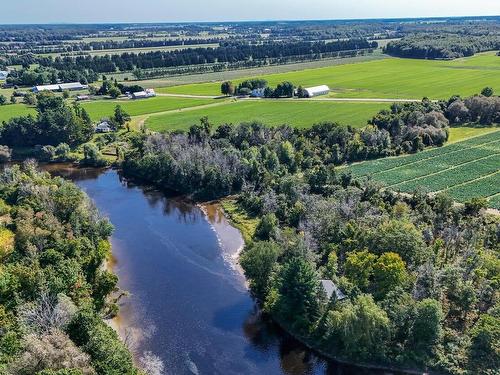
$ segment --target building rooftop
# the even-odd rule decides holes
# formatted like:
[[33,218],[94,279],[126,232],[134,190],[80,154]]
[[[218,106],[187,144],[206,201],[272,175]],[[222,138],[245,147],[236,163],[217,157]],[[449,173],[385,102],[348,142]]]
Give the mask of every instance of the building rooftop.
[[312,87],[304,89],[311,95],[319,93],[329,92],[330,90],[329,86],[325,85],[322,85],[318,86]]
[[347,296],[337,287],[335,283],[334,283],[330,280],[320,280],[321,284],[326,294],[328,299],[331,299],[334,294],[335,294],[337,300],[342,300],[346,298]]

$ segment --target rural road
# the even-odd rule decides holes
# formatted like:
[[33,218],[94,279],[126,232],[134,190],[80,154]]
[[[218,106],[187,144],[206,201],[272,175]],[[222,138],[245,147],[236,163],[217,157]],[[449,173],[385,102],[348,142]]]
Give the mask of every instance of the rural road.
[[[291,99],[284,98],[280,99],[241,97],[236,98],[239,100],[260,101],[263,100],[274,101],[272,100],[286,101],[319,101],[342,102],[353,102],[376,103],[392,103],[396,102],[403,103],[419,102],[423,99],[408,99],[372,98],[328,98],[330,97],[322,98],[313,98]],[[203,99],[217,99],[230,98],[225,96],[212,96],[200,95],[178,94],[158,93],[157,96],[172,97],[184,98]],[[437,102],[437,100],[432,100],[433,102]]]

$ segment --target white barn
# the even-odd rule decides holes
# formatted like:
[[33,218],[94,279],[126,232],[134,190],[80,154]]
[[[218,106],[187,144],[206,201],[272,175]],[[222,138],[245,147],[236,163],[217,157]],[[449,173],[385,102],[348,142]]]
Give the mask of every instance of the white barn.
[[136,99],[142,99],[154,97],[156,96],[154,89],[145,89],[147,90],[143,91],[132,93],[131,98]]
[[306,95],[310,98],[318,96],[327,95],[330,93],[330,88],[326,85],[322,85],[320,86],[305,88],[304,91],[308,94]]
[[88,88],[88,85],[84,85],[78,82],[74,82],[72,83],[64,83],[59,85],[61,91],[69,90],[70,91],[84,90]]
[[33,87],[32,91],[36,93],[42,92],[45,91],[52,91],[52,92],[69,90],[70,91],[83,90],[88,88],[88,85],[84,85],[78,82],[74,82],[70,83],[55,84],[47,85],[42,85]]
[[60,89],[59,85],[57,84],[54,84],[50,85],[41,85],[33,87],[33,92],[37,93],[45,91],[59,91]]

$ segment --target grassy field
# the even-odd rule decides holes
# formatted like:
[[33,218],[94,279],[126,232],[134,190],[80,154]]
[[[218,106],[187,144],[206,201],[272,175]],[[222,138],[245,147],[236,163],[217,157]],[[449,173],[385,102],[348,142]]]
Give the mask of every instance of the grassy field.
[[91,118],[95,121],[105,117],[110,117],[113,113],[116,105],[121,105],[124,110],[132,116],[138,116],[184,108],[198,106],[213,103],[216,101],[209,99],[196,99],[184,98],[162,97],[157,97],[144,100],[104,100],[88,102],[83,103],[81,106],[87,110]]
[[[201,74],[194,74],[155,78],[138,82],[141,85],[145,87],[162,88],[174,86],[198,83],[219,82],[226,80],[232,80],[236,81],[248,77],[286,73],[334,66],[339,65],[350,64],[384,59],[389,58],[378,50],[372,54],[363,56],[331,59],[326,59],[281,65],[273,65],[254,68],[205,73]],[[134,79],[130,73],[114,73],[109,75],[122,81],[125,76]]]
[[[86,109],[93,121],[97,121],[103,118],[112,116],[116,105],[121,105],[124,110],[132,116],[136,116],[147,115],[162,112],[214,103],[217,101],[209,99],[174,98],[170,97],[157,97],[152,99],[134,101],[130,100],[104,100],[85,102],[81,103],[82,107]],[[23,116],[29,114],[35,114],[36,110],[23,104],[17,104],[15,105],[8,105],[0,106],[0,123],[8,120],[13,117]]]
[[500,209],[500,201],[497,197],[500,193],[500,130],[496,130],[461,142],[454,143],[441,148],[437,148],[407,156],[383,159],[356,164],[348,168],[355,177],[362,177],[369,176],[396,191],[411,192],[418,188],[423,188],[430,192],[446,192],[459,202],[463,202],[474,197],[491,197],[490,206]]
[[[310,86],[325,84],[329,85],[332,90],[331,97],[360,98],[387,98],[394,99],[398,98],[419,99],[425,96],[434,99],[444,99],[456,94],[467,96],[480,92],[485,86],[492,86],[498,93],[500,89],[500,58],[494,53],[485,53],[468,58],[459,59],[451,61],[432,61],[394,58],[349,64],[277,74],[259,76],[266,79],[273,86],[283,81],[292,81],[295,85]],[[204,95],[218,95],[220,91],[220,82],[195,84],[164,88],[159,92],[183,94]]]
[[244,101],[230,102],[217,106],[150,116],[146,121],[146,126],[150,129],[156,131],[166,131],[182,129],[186,129],[193,124],[199,123],[199,119],[204,116],[208,116],[210,122],[216,125],[227,123],[237,124],[242,122],[256,120],[272,126],[287,124],[296,127],[307,127],[322,121],[331,121],[358,127],[366,125],[367,121],[379,111],[390,106],[386,103],[367,103],[304,101]]
[[448,145],[449,144],[462,141],[473,137],[490,133],[494,132],[499,129],[495,127],[467,127],[450,127],[450,136],[448,141]]
[[10,104],[8,105],[0,106],[0,125],[3,121],[7,121],[14,117],[24,116],[30,114],[35,114],[36,110],[23,104]]

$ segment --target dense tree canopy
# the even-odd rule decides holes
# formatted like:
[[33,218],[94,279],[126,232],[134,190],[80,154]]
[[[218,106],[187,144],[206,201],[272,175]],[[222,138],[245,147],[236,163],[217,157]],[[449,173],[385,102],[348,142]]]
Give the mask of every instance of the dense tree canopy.
[[52,178],[46,173],[38,172],[34,163],[27,162],[23,165],[5,169],[0,175],[0,201],[2,209],[2,247],[0,254],[0,371],[15,374],[38,375],[137,374],[131,355],[119,339],[117,334],[101,318],[105,316],[113,316],[118,309],[111,295],[117,288],[117,277],[100,267],[110,253],[108,238],[113,230],[111,224],[100,216],[84,193],[71,183],[59,178]]
[[50,93],[38,94],[37,103],[37,117],[30,116],[13,118],[3,124],[0,130],[0,143],[5,145],[12,146],[57,145],[61,143],[66,143],[70,145],[78,145],[90,140],[94,131],[92,122],[86,111],[77,104],[73,106],[68,105],[62,98]]

